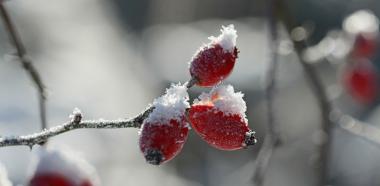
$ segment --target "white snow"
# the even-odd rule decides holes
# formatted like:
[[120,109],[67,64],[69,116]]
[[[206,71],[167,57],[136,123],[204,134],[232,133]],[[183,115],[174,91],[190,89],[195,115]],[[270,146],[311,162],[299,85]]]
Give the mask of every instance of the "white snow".
[[355,35],[360,33],[369,34],[373,34],[379,31],[379,19],[375,16],[373,12],[369,10],[360,10],[353,13],[344,20],[343,25],[344,30],[351,34]]
[[186,109],[190,107],[189,102],[189,96],[187,92],[186,84],[182,86],[179,82],[178,84],[172,84],[170,88],[166,89],[166,93],[162,96],[154,100],[153,105],[155,108],[153,111],[145,121],[150,123],[161,124],[168,123],[172,119],[176,119],[174,120],[180,121],[183,116],[184,116]]
[[82,113],[80,109],[76,107],[76,109],[75,107],[72,114],[75,115],[82,115]]
[[200,105],[209,104],[214,105],[216,109],[221,111],[226,114],[239,114],[244,120],[247,124],[246,114],[245,113],[247,108],[246,105],[245,101],[243,99],[244,94],[240,92],[234,92],[234,90],[233,86],[229,85],[221,85],[213,88],[210,92],[211,93],[202,93],[199,97],[199,99],[195,99],[194,101],[194,105]]
[[0,163],[0,186],[12,186],[12,183],[9,181],[7,172],[5,168],[6,167],[3,167]]
[[237,32],[235,29],[233,24],[231,24],[227,26],[228,27],[222,26],[221,33],[218,37],[212,36],[208,37],[211,41],[210,45],[211,44],[219,44],[224,50],[229,52],[233,52],[236,45],[237,33]]
[[76,107],[75,107],[72,113],[72,114],[69,115],[69,118],[72,120],[76,119],[75,118],[75,117],[80,116],[82,116],[82,113],[80,109]]
[[37,155],[37,159],[33,174],[50,173],[54,172],[59,173],[73,181],[74,183],[79,184],[85,180],[89,180],[95,186],[99,186],[100,182],[96,172],[95,168],[91,165],[84,159],[82,157],[78,152],[74,152],[71,150],[64,148],[57,149],[45,148],[42,147],[38,149]]

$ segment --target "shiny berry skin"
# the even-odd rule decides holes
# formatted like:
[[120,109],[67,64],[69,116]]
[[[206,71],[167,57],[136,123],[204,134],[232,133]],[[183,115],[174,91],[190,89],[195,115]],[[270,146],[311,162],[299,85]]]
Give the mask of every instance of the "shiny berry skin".
[[181,121],[176,120],[172,119],[166,123],[160,123],[160,121],[156,121],[155,123],[147,122],[144,121],[140,135],[139,143],[140,149],[144,156],[147,162],[154,165],[159,165],[172,159],[180,152],[188,136],[189,128],[184,116]]
[[356,100],[364,104],[368,104],[374,101],[378,95],[378,76],[375,69],[372,64],[368,61],[360,61],[346,67],[343,76],[344,85],[350,95]]
[[363,34],[358,34],[355,39],[354,45],[352,51],[352,56],[356,58],[370,58],[374,55],[376,51],[377,43],[376,36],[367,36]]
[[190,67],[190,72],[191,76],[197,80],[197,85],[200,86],[209,87],[213,86],[217,84],[223,80],[232,72],[236,59],[238,56],[238,51],[235,46],[232,52],[224,50],[219,44],[212,44],[214,45],[206,46],[198,52],[192,60]]
[[55,173],[47,173],[45,174],[38,174],[33,177],[30,181],[28,186],[76,186],[76,185],[62,175]]
[[218,149],[223,150],[235,150],[247,147],[248,145],[252,145],[256,143],[256,140],[254,136],[254,132],[249,129],[247,124],[242,117],[238,114],[226,114],[216,108],[211,104],[207,104],[203,105],[196,105],[191,107],[189,111],[189,119],[193,129],[199,134],[202,139],[212,146]]

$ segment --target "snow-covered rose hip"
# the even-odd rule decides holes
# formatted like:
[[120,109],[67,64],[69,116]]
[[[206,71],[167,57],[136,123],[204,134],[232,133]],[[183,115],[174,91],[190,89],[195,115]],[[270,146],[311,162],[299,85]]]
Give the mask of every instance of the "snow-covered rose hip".
[[379,20],[373,12],[369,10],[358,10],[350,15],[344,20],[343,24],[343,28],[346,33],[354,40],[351,53],[351,57],[358,58],[371,58],[375,54],[378,47],[379,27]]
[[213,86],[217,84],[223,80],[232,72],[236,59],[238,56],[238,51],[236,47],[236,41],[237,35],[233,25],[230,25],[226,27],[223,26],[221,30],[222,33],[217,37],[208,37],[211,41],[210,43],[200,48],[196,53],[192,59],[190,63],[190,73],[193,79],[195,79],[198,86],[202,86],[209,87]]
[[139,146],[147,162],[154,165],[158,165],[168,161],[175,157],[181,150],[188,136],[189,127],[185,117],[186,109],[190,108],[188,101],[189,98],[186,86],[182,85],[173,85],[168,89],[164,95],[154,100],[153,105],[154,109],[144,121],[140,133]]
[[99,186],[99,181],[94,168],[89,164],[78,154],[67,149],[64,150],[60,149],[48,149],[40,148],[38,154],[37,163],[34,169],[33,174],[28,183],[28,186]]
[[195,100],[195,102],[191,107],[189,111],[189,119],[193,129],[210,145],[222,150],[235,150],[243,148],[256,143],[256,140],[253,131],[249,129],[245,113],[246,109],[246,104],[242,98],[243,94],[239,92],[235,93],[232,85],[220,86],[215,88],[208,94],[204,93],[200,95],[199,100]]

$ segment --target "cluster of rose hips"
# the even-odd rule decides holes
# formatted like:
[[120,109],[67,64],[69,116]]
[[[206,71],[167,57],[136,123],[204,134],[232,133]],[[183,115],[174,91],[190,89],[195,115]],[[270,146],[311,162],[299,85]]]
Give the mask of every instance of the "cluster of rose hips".
[[[141,150],[147,162],[157,165],[170,160],[176,156],[181,150],[188,136],[190,125],[200,137],[213,147],[223,150],[235,150],[243,148],[256,143],[256,139],[253,131],[249,129],[245,113],[246,107],[242,93],[238,92],[236,93],[231,85],[224,86],[219,84],[232,72],[238,53],[236,46],[236,31],[232,25],[222,28],[222,34],[218,37],[211,37],[211,43],[202,47],[196,54],[191,61],[190,66],[190,73],[193,81],[196,85],[204,87],[214,87],[209,93],[202,93],[196,101],[190,106],[189,102],[189,97],[187,92],[188,84],[182,85],[173,85],[166,90],[166,94],[154,100],[153,105],[154,109],[144,121],[141,129],[139,142]],[[40,148],[38,159],[34,172],[28,182],[27,186],[96,186],[100,184],[93,168],[86,161],[68,151],[44,148]]]
[[354,40],[351,51],[348,57],[348,64],[344,67],[343,76],[343,84],[348,93],[358,102],[367,105],[373,103],[378,99],[379,93],[379,79],[378,70],[375,63],[377,63],[375,56],[379,39],[378,20],[376,16],[370,12],[361,10],[348,17],[345,21],[346,31],[353,36]]
[[246,107],[243,96],[240,92],[235,93],[231,85],[226,86],[218,85],[231,73],[238,55],[238,51],[236,47],[236,40],[237,36],[233,24],[226,27],[222,27],[221,34],[217,37],[210,37],[211,42],[199,49],[191,60],[189,69],[192,79],[197,86],[206,87],[214,87],[209,94],[203,92],[191,107],[188,102],[189,98],[186,85],[172,85],[172,87],[166,90],[166,94],[156,99],[153,104],[154,109],[144,121],[140,133],[139,146],[147,162],[155,165],[159,165],[172,159],[180,152],[188,136],[190,125],[201,138],[213,147],[223,150],[235,150],[243,148],[256,143],[254,132],[249,129],[247,120],[245,115]]

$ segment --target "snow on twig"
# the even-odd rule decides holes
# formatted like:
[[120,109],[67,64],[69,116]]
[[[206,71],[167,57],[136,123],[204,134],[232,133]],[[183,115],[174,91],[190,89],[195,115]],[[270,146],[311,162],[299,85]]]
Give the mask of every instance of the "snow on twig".
[[147,118],[149,114],[153,111],[154,107],[149,107],[141,113],[136,116],[132,118],[127,119],[109,120],[81,120],[82,115],[74,110],[71,120],[65,123],[42,131],[37,133],[21,136],[16,136],[0,137],[0,147],[11,146],[29,146],[31,149],[34,145],[43,143],[50,138],[66,132],[68,132],[77,129],[105,129],[128,128],[140,128],[145,118]]

